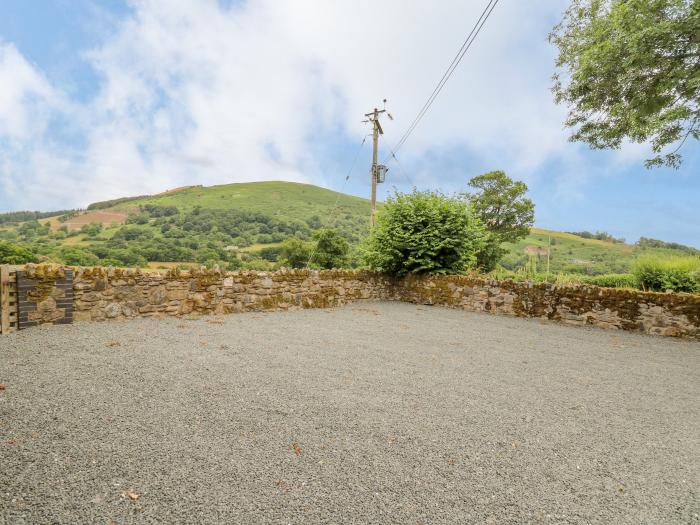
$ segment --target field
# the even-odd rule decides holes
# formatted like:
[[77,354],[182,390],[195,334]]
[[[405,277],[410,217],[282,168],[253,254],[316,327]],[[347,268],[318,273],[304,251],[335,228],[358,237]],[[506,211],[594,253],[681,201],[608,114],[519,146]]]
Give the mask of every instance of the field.
[[[217,264],[228,267],[233,256],[244,266],[262,269],[274,268],[274,250],[278,250],[283,240],[293,234],[308,241],[316,229],[329,227],[338,230],[354,247],[368,233],[368,200],[305,184],[282,182],[255,182],[206,187],[186,186],[154,195],[92,203],[86,211],[18,223],[0,223],[0,238],[27,244],[42,258],[71,264],[129,266],[169,267],[181,264]],[[680,250],[647,247],[585,238],[563,232],[534,228],[527,237],[508,247],[509,251],[501,262],[505,269],[515,271],[542,272],[590,275],[628,272],[633,261],[642,255],[680,255]]]
[[696,523],[700,501],[695,481],[700,468],[697,422],[700,417],[700,343],[397,303],[361,303],[340,309],[238,314],[215,319],[143,319],[127,322],[79,323],[4,335],[0,404],[1,523],[426,523]]

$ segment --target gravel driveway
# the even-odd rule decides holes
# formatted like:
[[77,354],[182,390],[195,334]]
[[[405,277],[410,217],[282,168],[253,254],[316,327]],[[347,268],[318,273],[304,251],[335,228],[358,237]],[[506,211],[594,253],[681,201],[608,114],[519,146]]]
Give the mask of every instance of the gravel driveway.
[[700,343],[397,303],[363,303],[341,309],[239,314],[218,318],[90,323],[32,329],[0,338],[0,466],[0,523],[124,524],[131,523],[368,523],[432,524],[437,523],[531,523],[700,524]]

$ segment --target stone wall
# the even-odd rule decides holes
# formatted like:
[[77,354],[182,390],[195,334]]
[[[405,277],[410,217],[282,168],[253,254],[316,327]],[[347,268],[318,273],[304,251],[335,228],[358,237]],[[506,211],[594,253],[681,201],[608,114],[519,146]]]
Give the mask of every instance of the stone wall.
[[498,281],[467,276],[442,276],[438,277],[407,277],[394,289],[391,299],[409,302],[461,308],[471,311],[546,319],[574,325],[590,325],[608,329],[619,329],[637,331],[658,335],[700,338],[700,295],[644,292],[635,290],[602,288],[593,286],[560,286],[544,283],[536,284],[528,282]]
[[76,270],[74,281],[74,316],[76,320],[96,320],[150,316],[173,316],[193,314],[222,314],[247,311],[280,310],[299,308],[318,308],[338,306],[360,299],[380,299],[388,294],[389,280],[376,274],[359,271],[332,270],[324,271],[286,270],[275,272],[223,272],[209,270],[171,271],[160,273],[129,270],[95,268]]
[[[319,271],[283,270],[276,272],[224,272],[205,270],[154,272],[97,268],[87,269],[77,268],[73,275],[73,318],[77,320],[97,320],[142,317],[153,317],[333,307],[359,300],[392,300],[459,308],[471,311],[545,319],[576,325],[591,325],[609,329],[633,330],[658,335],[700,338],[700,295],[647,293],[642,291],[600,288],[592,286],[560,286],[508,281],[497,281],[467,276],[409,277],[399,280],[366,271],[338,270]],[[57,318],[45,304],[37,324]],[[33,268],[27,275],[42,275]],[[50,290],[48,297],[55,297]]]

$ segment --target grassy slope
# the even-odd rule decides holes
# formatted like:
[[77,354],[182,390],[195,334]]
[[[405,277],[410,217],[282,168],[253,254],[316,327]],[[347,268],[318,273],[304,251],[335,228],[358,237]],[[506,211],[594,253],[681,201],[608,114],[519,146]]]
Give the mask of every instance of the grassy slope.
[[258,212],[280,218],[305,220],[317,214],[324,222],[338,199],[338,214],[348,213],[366,218],[369,214],[369,202],[365,199],[344,194],[312,185],[288,182],[274,181],[272,182],[238,183],[208,187],[191,187],[169,194],[137,199],[110,209],[117,210],[128,210],[140,205],[151,204],[166,206],[176,206],[183,211],[188,211],[197,206],[214,209],[238,209],[244,211]]
[[[598,273],[603,266],[606,273],[626,272],[636,255],[635,247],[627,244],[618,244],[592,239],[586,239],[567,233],[537,228],[533,228],[529,236],[510,246],[510,252],[505,261],[523,261],[527,257],[524,252],[527,246],[535,246],[547,248],[551,238],[550,267],[552,272],[570,271],[587,273],[591,268],[596,268]],[[538,268],[541,272],[546,270],[546,255],[540,255],[538,259]]]

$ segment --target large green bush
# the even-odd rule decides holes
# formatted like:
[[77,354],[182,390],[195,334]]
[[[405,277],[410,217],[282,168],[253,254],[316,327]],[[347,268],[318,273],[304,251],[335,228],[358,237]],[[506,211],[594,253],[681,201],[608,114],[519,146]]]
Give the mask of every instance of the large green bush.
[[387,199],[385,206],[378,212],[376,225],[365,242],[364,261],[370,268],[399,276],[414,273],[457,274],[474,267],[477,261],[476,255],[483,246],[486,235],[482,222],[474,215],[467,199],[463,197],[453,197],[435,192],[413,190],[410,194],[396,193]]
[[662,291],[670,290],[680,292],[689,292],[693,293],[700,292],[700,258],[690,256],[686,257],[646,257],[639,259],[633,264],[632,271],[643,290]]
[[6,241],[0,241],[0,264],[23,264],[37,261],[36,256],[28,249],[22,246]]

